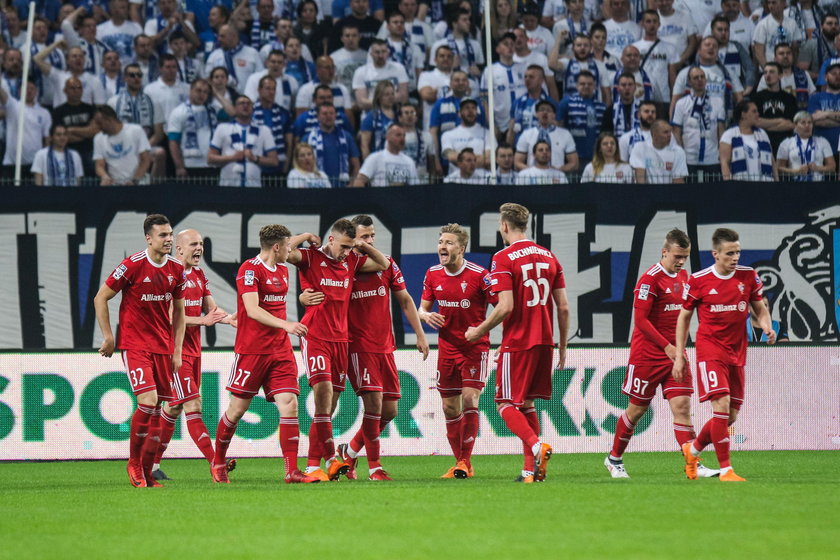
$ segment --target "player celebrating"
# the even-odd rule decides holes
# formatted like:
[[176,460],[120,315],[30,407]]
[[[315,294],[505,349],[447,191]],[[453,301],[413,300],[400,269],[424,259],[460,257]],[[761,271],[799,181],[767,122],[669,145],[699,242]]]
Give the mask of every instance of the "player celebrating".
[[712,254],[715,260],[713,265],[692,275],[684,291],[684,303],[676,325],[676,356],[673,368],[673,377],[680,382],[687,374],[686,358],[684,354],[689,327],[694,310],[698,309],[699,325],[696,338],[699,402],[711,401],[713,416],[703,427],[695,440],[682,445],[686,473],[689,479],[697,479],[697,466],[700,453],[708,444],[713,443],[721,469],[720,480],[727,482],[746,481],[734,472],[730,463],[730,441],[728,427],[734,424],[744,400],[744,372],[747,344],[745,325],[751,308],[770,344],[776,343],[768,308],[762,302],[763,284],[753,268],[738,265],[741,249],[738,233],[728,228],[717,228],[712,236]]
[[505,203],[500,208],[500,231],[503,242],[508,246],[494,255],[491,268],[491,289],[498,297],[498,302],[489,316],[479,326],[468,328],[464,337],[471,342],[478,342],[493,328],[504,321],[495,397],[498,410],[508,428],[523,441],[525,464],[519,480],[528,483],[545,480],[547,463],[552,453],[551,446],[539,440],[540,426],[534,403],[535,398],[550,399],[552,391],[551,378],[554,341],[553,316],[556,307],[559,336],[559,359],[557,368],[562,369],[565,365],[569,310],[562,267],[552,252],[527,239],[526,234],[529,217],[528,209],[516,203]]
[[[356,239],[356,228],[349,220],[341,219],[332,226],[327,244],[320,248],[294,249],[287,260],[299,268],[302,288],[320,289],[325,297],[319,305],[308,307],[302,322],[308,326],[308,335],[300,341],[307,377],[315,398],[315,415],[310,429],[307,474],[324,481],[338,479],[341,474],[346,474],[350,467],[343,459],[335,454],[331,418],[341,393],[344,389],[347,370],[349,333],[347,316],[355,275],[359,272],[381,272],[389,267],[389,260],[379,251],[367,243]],[[321,457],[326,459],[326,472],[320,468]]]
[[116,346],[120,348],[133,393],[137,396],[138,406],[131,419],[129,442],[130,451],[127,469],[131,484],[136,487],[156,487],[162,485],[154,479],[151,472],[160,439],[160,427],[155,417],[160,401],[175,400],[172,393],[173,375],[181,366],[185,325],[184,316],[184,266],[170,254],[173,241],[173,231],[168,219],[159,213],[146,216],[143,227],[148,248],[123,260],[106,280],[94,298],[95,314],[104,339],[98,351],[104,357],[113,356],[115,342],[110,322],[108,303],[119,291],[123,292],[119,310],[119,339]]
[[[661,385],[663,397],[668,400],[674,418],[673,429],[679,446],[695,438],[690,413],[690,396],[693,392],[690,371],[679,382],[671,376],[674,361],[676,320],[682,308],[682,292],[688,281],[688,272],[683,268],[690,255],[690,238],[682,231],[674,228],[666,236],[659,263],[652,266],[641,276],[634,291],[634,327],[628,368],[622,390],[631,399],[627,409],[618,419],[612,450],[603,462],[613,478],[629,478],[623,463],[622,456],[632,436],[637,422],[643,417],[655,395],[657,387]],[[698,465],[698,474],[705,477],[719,475],[718,471]]]
[[[474,345],[463,338],[467,328],[481,323],[486,317],[487,307],[490,302],[490,278],[486,269],[466,260],[464,256],[469,238],[468,232],[455,222],[440,228],[438,244],[439,265],[431,267],[425,274],[420,307],[420,318],[433,328],[440,331],[437,370],[437,388],[441,396],[446,424],[447,437],[456,462],[441,478],[467,478],[473,476],[471,456],[479,425],[478,406],[480,394],[484,388],[488,372],[489,334],[485,333]],[[437,312],[432,311],[435,300],[438,308]]]
[[[362,425],[349,443],[338,445],[339,455],[350,467],[346,474],[349,479],[356,479],[356,460],[362,448],[366,450],[370,480],[383,481],[391,480],[390,476],[381,468],[379,435],[386,425],[396,417],[400,392],[399,378],[394,359],[395,345],[390,307],[390,296],[392,292],[417,337],[416,345],[425,360],[430,352],[414,302],[405,287],[405,282],[400,269],[391,256],[386,256],[390,265],[385,271],[374,273],[356,273],[348,312],[350,382],[354,390],[362,399],[364,411]],[[375,229],[372,217],[365,215],[358,215],[350,221],[356,228],[356,240],[374,246]]]
[[288,269],[284,264],[293,248],[305,241],[316,244],[320,241],[316,235],[305,233],[293,237],[284,225],[265,225],[259,232],[260,254],[240,265],[236,280],[238,298],[237,305],[237,330],[235,342],[235,357],[226,389],[231,392],[231,400],[218,425],[215,455],[210,470],[216,483],[229,483],[226,454],[237,425],[261,387],[267,400],[276,402],[280,414],[279,435],[284,461],[286,483],[313,483],[319,480],[305,475],[297,469],[299,432],[298,419],[298,371],[288,333],[303,337],[308,329],[303,323],[286,321],[286,301],[288,289]]
[[[156,480],[169,480],[160,467],[160,461],[173,435],[178,416],[185,409],[188,433],[208,462],[212,464],[214,453],[210,436],[202,418],[200,390],[201,370],[201,326],[209,327],[220,322],[230,325],[233,317],[218,307],[210,291],[209,282],[199,265],[204,252],[204,243],[201,234],[193,229],[187,229],[178,233],[175,239],[175,252],[185,271],[185,284],[184,293],[186,326],[183,344],[181,368],[173,374],[173,389],[176,397],[163,406],[159,420],[161,427],[160,443],[153,467],[152,474]],[[235,458],[228,461],[228,470],[235,468]]]

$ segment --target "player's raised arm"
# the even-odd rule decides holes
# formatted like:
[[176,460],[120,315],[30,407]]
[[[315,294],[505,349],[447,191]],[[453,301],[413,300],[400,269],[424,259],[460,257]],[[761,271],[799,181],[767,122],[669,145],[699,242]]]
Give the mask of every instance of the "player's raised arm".
[[115,341],[110,322],[110,316],[108,302],[118,294],[104,283],[94,298],[94,305],[96,317],[100,330],[103,336],[103,341],[99,349],[100,356],[111,357],[115,349]]
[[301,262],[302,256],[298,248],[303,242],[308,242],[311,246],[316,247],[320,245],[320,238],[316,235],[309,233],[304,233],[290,237],[289,242],[291,249],[287,258],[287,262],[295,265]]
[[492,312],[482,323],[475,327],[469,327],[465,333],[465,338],[470,342],[475,342],[479,340],[507,318],[512,312],[514,308],[514,303],[513,292],[509,290],[498,292],[498,302],[494,307]]
[[416,346],[418,350],[423,356],[423,360],[427,359],[429,352],[429,345],[427,341],[423,330],[418,312],[413,300],[406,290],[402,290],[393,292],[394,297],[400,306],[405,316],[416,335],[417,339]]
[[678,316],[676,326],[676,344],[674,362],[672,373],[675,380],[679,381],[683,379],[687,365],[685,355],[688,333],[693,311],[683,308]]
[[368,256],[368,258],[359,269],[360,272],[377,272],[385,270],[390,266],[390,262],[386,256],[372,245],[361,240],[356,239],[355,242],[354,248],[358,251]]

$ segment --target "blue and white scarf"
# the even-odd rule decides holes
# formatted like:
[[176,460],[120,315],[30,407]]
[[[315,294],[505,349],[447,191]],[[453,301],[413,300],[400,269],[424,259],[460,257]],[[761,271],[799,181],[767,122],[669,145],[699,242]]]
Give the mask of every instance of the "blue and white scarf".
[[244,45],[240,42],[237,46],[229,50],[225,50],[223,51],[226,68],[228,72],[229,78],[233,84],[238,85],[238,79],[234,62],[234,57],[243,49]]
[[377,108],[370,112],[369,117],[371,120],[372,141],[371,152],[377,151],[383,149],[385,145],[385,139],[386,131],[393,121],[381,109]]
[[154,125],[154,105],[150,97],[141,91],[136,96],[132,96],[127,89],[117,95],[115,111],[122,122],[136,124],[151,129]]
[[[339,141],[339,154],[337,154],[339,165],[339,181],[349,181],[349,147],[344,130],[337,128],[332,132],[336,133]],[[326,169],[325,162],[326,155],[323,135],[320,126],[313,129],[309,134],[307,138],[307,143],[311,145],[316,155],[319,170],[323,171]],[[330,154],[330,157],[336,157],[336,154]],[[330,177],[330,179],[335,179],[335,177]]]
[[183,132],[184,136],[182,148],[184,157],[198,157],[202,155],[198,140],[198,131],[201,127],[208,126],[210,129],[211,136],[218,123],[218,119],[215,108],[208,104],[203,106],[205,110],[204,118],[198,119],[191,103],[188,101],[184,103],[187,110],[187,119],[185,120]]
[[769,139],[764,131],[759,128],[753,128],[753,133],[758,145],[758,158],[760,166],[760,178],[748,177],[747,151],[740,130],[736,124],[735,128],[736,134],[732,137],[731,172],[733,178],[752,180],[757,180],[772,179],[773,175],[772,158],[772,148]]
[[[652,83],[646,72],[642,68],[637,72],[639,72],[642,81],[643,91],[643,95],[642,100],[653,100],[653,92]],[[614,99],[617,99],[619,95],[618,90],[618,85],[621,75],[623,72],[623,68],[615,72],[612,93]]]
[[13,98],[20,100],[20,96],[22,84],[22,80],[21,77],[10,79],[4,75],[4,79],[6,82],[8,91]]
[[797,100],[798,107],[801,109],[807,109],[809,97],[808,82],[808,76],[806,71],[798,68],[792,68],[795,88],[795,96]]
[[[259,129],[256,125],[245,126],[238,122],[233,125],[243,132],[241,133],[238,131],[231,133],[231,147],[235,150],[253,150],[255,142],[259,135]],[[234,172],[238,172],[240,175],[241,186],[246,186],[246,167],[249,162],[238,162],[234,168]]]
[[49,147],[47,154],[47,174],[44,179],[44,183],[49,186],[59,186],[63,187],[70,186],[76,186],[76,178],[75,165],[73,156],[74,152],[68,149],[64,150],[64,165],[58,160],[52,147]]
[[276,103],[272,104],[271,108],[267,109],[258,103],[254,108],[252,119],[253,124],[257,125],[260,124],[267,126],[270,130],[274,139],[278,156],[278,160],[281,164],[286,161],[287,153],[287,149],[285,135],[288,130],[290,117],[288,111]]
[[194,61],[190,56],[186,56],[183,60],[183,68],[180,60],[177,61],[178,65],[178,72],[179,78],[183,83],[191,84],[198,76],[198,69]]
[[277,38],[273,21],[269,23],[267,30],[263,28],[259,18],[255,18],[252,23],[250,36],[251,46],[259,51],[265,44],[276,42]]
[[600,74],[597,63],[590,56],[586,61],[582,62],[574,58],[570,59],[564,71],[564,80],[563,78],[564,89],[563,96],[567,97],[577,93],[576,86],[577,79],[582,70],[586,70],[594,75],[596,86],[596,99],[600,99],[601,95],[600,90]]
[[[467,65],[469,67],[476,64],[476,56],[469,35],[464,35],[463,39],[465,46]],[[457,42],[452,33],[451,28],[447,28],[445,37],[451,50],[458,56],[460,57],[461,53],[458,47]]]
[[397,49],[392,45],[390,40],[386,42],[390,52],[389,59],[404,66],[407,72],[412,72],[414,67],[413,64],[413,56],[410,39],[407,33],[404,33],[401,52],[397,52]]
[[[125,84],[124,77],[122,72],[118,72],[116,79],[115,90],[114,94],[117,95],[121,94],[125,88]],[[99,77],[104,90],[107,92],[108,91],[107,84],[108,80],[105,72],[102,72]]]
[[[807,165],[814,161],[813,157],[815,149],[815,141],[813,135],[808,139],[803,150],[802,140],[798,134],[794,136],[800,157],[800,165]],[[809,182],[813,180],[813,173],[809,171],[806,175],[798,175],[793,180],[803,182]]]
[[[146,73],[147,77],[147,83],[151,83],[155,81],[159,78],[160,74],[159,69],[159,63],[158,59],[156,55],[151,55],[147,64],[148,69]],[[139,61],[135,60],[135,62],[139,64]]]
[[613,124],[615,132],[619,136],[624,133],[639,127],[640,123],[638,116],[639,107],[641,100],[634,98],[633,104],[629,121],[626,120],[624,105],[619,97],[613,104]]

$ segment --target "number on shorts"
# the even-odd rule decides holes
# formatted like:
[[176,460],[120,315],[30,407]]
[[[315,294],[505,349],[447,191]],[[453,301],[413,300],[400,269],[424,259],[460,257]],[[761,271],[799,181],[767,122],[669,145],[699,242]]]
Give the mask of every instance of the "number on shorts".
[[649,384],[649,381],[645,380],[641,380],[638,378],[633,378],[632,383],[633,381],[633,391],[639,394],[644,395]]
[[366,384],[370,384],[371,380],[370,379],[370,375],[368,372],[367,368],[365,368],[363,373],[362,378]]
[[247,382],[247,381],[250,376],[252,372],[238,368],[237,373],[234,380],[233,385],[237,385],[244,386]]
[[717,373],[716,372],[712,370],[707,372],[707,376],[709,381],[709,388],[713,388],[717,387],[718,383]]
[[313,356],[309,358],[310,366],[310,371],[322,371],[326,370],[326,364],[325,359],[323,355],[319,355],[317,356]]
[[144,372],[142,368],[137,368],[129,372],[132,385],[134,387],[144,384]]
[[532,290],[532,297],[525,303],[529,307],[533,307],[537,305],[546,305],[549,294],[549,281],[545,278],[541,277],[542,271],[549,269],[549,263],[536,263],[536,279],[529,278],[529,272],[534,269],[534,263],[521,265],[521,270],[524,281],[523,285]]
[[191,391],[191,378],[189,377],[184,377],[183,379],[185,380],[186,384],[186,393],[188,393],[188,395]]

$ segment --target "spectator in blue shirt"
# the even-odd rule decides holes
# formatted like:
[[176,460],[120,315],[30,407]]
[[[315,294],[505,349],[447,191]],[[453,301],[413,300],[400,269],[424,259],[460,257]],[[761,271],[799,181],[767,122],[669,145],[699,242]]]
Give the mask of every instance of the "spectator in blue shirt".
[[602,102],[595,100],[595,77],[589,71],[581,71],[577,80],[577,93],[564,99],[560,104],[560,109],[558,117],[562,124],[571,134],[575,141],[581,169],[592,160],[595,141],[602,130],[602,125],[606,106]]

